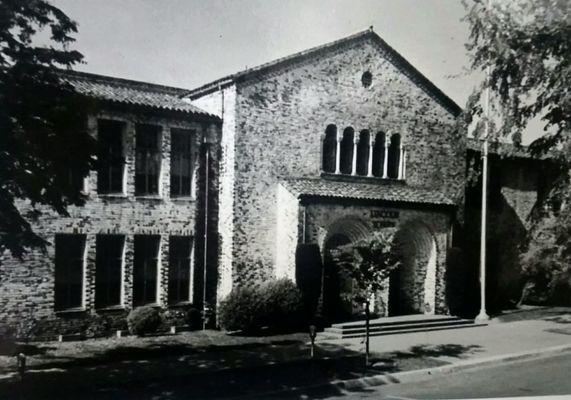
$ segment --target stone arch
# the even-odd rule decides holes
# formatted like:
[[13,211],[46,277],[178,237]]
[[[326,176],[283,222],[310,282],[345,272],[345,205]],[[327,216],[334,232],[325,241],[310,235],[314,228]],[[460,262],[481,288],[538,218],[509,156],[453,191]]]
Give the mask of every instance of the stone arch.
[[357,216],[346,216],[339,218],[332,222],[327,229],[323,245],[335,234],[339,234],[347,236],[351,242],[356,242],[368,238],[372,232],[372,226],[361,218]]
[[411,221],[404,224],[397,232],[395,236],[395,245],[401,257],[402,266],[391,274],[389,284],[389,315],[415,314],[433,314],[436,306],[436,276],[438,253],[437,242],[434,235],[427,225],[419,221]]
[[371,235],[372,227],[366,222],[359,217],[351,216],[346,216],[338,219],[329,225],[325,236],[321,245],[323,256],[324,275],[323,300],[324,312],[330,320],[343,320],[351,317],[355,310],[351,301],[347,295],[351,293],[353,284],[351,278],[345,275],[335,264],[330,256],[330,250],[338,246],[345,245],[365,239]]

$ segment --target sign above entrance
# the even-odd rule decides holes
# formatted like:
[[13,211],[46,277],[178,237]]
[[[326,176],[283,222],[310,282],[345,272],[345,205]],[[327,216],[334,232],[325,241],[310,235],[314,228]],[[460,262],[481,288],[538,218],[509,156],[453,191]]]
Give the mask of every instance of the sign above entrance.
[[370,210],[370,217],[373,219],[385,218],[394,219],[398,219],[399,217],[399,212],[397,211],[383,210]]
[[372,224],[374,229],[378,229],[394,227],[396,226],[396,222],[392,220],[375,220],[377,221],[372,221]]

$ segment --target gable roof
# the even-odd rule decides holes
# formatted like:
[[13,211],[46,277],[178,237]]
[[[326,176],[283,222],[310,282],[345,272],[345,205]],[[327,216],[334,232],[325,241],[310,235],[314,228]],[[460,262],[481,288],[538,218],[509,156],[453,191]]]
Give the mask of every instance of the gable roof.
[[244,81],[264,73],[293,64],[302,60],[318,56],[340,48],[345,46],[349,46],[362,41],[371,40],[379,46],[385,52],[388,59],[417,85],[455,116],[459,114],[462,110],[457,104],[411,64],[400,54],[371,29],[357,33],[339,40],[305,50],[270,62],[229,75],[206,84],[189,91],[186,94],[189,98],[194,99],[198,98],[222,88],[227,87],[237,82]]
[[188,90],[180,88],[166,86],[88,73],[76,71],[67,71],[63,70],[59,72],[61,81],[69,84],[80,94],[100,100],[126,105],[143,106],[165,111],[178,112],[202,118],[213,119],[219,118],[193,105],[183,97]]

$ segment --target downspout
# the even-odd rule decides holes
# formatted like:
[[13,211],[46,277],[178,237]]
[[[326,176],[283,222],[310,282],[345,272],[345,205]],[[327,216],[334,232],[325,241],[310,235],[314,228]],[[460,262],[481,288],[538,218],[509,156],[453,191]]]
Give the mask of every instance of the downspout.
[[203,257],[203,330],[206,330],[208,311],[209,313],[207,302],[207,273],[208,251],[208,229],[209,197],[209,145],[206,138],[206,129],[203,127],[203,142],[205,154],[205,193],[204,216],[204,237],[203,244],[204,242]]

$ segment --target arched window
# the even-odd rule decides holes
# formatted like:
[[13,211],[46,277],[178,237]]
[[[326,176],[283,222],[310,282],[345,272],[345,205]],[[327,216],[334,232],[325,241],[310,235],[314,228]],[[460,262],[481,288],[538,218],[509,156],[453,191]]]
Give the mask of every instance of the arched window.
[[341,142],[340,163],[340,167],[341,173],[346,174],[352,174],[353,145],[354,137],[354,130],[350,127],[346,127],[343,133],[343,137]]
[[400,152],[401,144],[401,138],[399,134],[394,134],[391,136],[388,157],[388,177],[392,179],[397,179],[399,176]]
[[322,168],[324,172],[333,173],[335,172],[336,165],[337,129],[335,125],[328,125],[325,132],[325,137],[323,141],[323,149]]
[[375,137],[375,141],[373,151],[373,176],[378,177],[382,177],[383,173],[385,153],[385,145],[386,135],[382,132],[378,132]]
[[359,142],[357,146],[357,174],[365,176],[368,174],[369,152],[369,143],[370,135],[368,130],[361,130],[359,137]]

